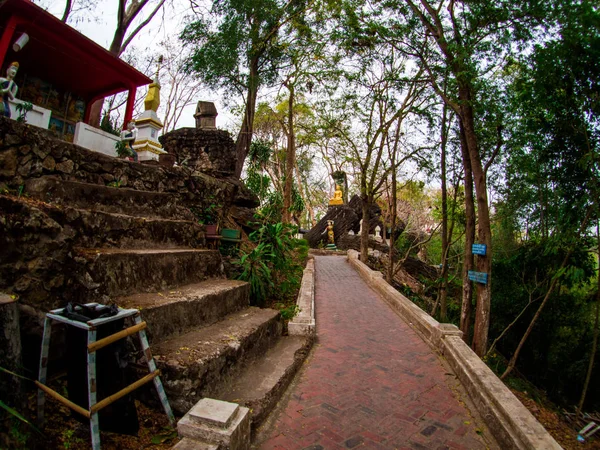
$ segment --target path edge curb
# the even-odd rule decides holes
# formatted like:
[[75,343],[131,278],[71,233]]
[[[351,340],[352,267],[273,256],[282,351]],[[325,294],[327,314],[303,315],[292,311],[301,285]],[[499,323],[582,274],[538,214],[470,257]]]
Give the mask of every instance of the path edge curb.
[[433,349],[438,351],[446,358],[452,369],[468,393],[486,424],[502,448],[533,450],[543,449],[552,450],[562,448],[541,424],[480,358],[462,341],[462,333],[455,325],[440,323],[400,293],[385,281],[381,272],[372,270],[358,259],[360,254],[354,250],[348,250],[347,259],[368,285],[381,295],[385,302],[404,320],[419,333],[422,337]]
[[316,333],[315,311],[314,298],[315,285],[314,280],[314,258],[309,258],[303,273],[300,289],[298,295],[296,304],[299,309],[298,313],[288,324],[288,335],[300,335],[313,337]]

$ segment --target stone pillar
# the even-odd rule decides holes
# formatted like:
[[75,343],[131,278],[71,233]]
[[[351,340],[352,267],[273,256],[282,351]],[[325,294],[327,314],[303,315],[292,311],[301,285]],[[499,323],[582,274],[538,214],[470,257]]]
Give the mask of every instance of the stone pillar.
[[196,129],[216,129],[216,118],[218,114],[214,103],[210,102],[202,101],[197,102],[196,114],[195,112],[194,117],[196,120]]

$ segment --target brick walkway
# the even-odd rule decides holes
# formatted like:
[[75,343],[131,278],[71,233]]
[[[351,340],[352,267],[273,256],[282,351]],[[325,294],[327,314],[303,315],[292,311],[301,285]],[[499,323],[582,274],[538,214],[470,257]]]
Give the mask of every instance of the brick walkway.
[[316,257],[316,301],[318,341],[313,354],[301,372],[287,403],[282,408],[261,448],[282,450],[359,448],[378,449],[456,449],[475,450],[488,448],[470,413],[458,396],[455,378],[441,363],[436,355],[364,282],[344,258],[335,256]]

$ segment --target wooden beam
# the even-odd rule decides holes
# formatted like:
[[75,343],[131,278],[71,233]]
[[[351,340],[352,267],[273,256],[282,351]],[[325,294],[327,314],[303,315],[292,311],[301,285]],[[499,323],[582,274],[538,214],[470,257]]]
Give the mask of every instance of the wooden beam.
[[89,411],[86,410],[80,406],[72,402],[55,391],[36,380],[35,383],[37,387],[64,405],[72,409],[85,417],[89,419],[91,415]]
[[160,375],[160,370],[157,370],[139,380],[118,392],[117,393],[107,397],[102,400],[94,405],[92,405],[90,409],[90,413],[95,413],[117,400],[152,380],[156,377]]
[[139,324],[135,325],[105,338],[99,340],[89,345],[88,346],[88,353],[94,352],[121,339],[136,333],[146,328],[147,324],[145,321]]

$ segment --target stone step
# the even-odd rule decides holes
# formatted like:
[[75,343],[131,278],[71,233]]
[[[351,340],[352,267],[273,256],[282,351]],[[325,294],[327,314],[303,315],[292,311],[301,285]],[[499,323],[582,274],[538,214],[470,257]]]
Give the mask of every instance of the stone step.
[[172,339],[153,345],[152,350],[161,371],[161,377],[171,405],[177,413],[183,415],[203,397],[211,397],[240,374],[246,363],[263,353],[275,343],[282,333],[282,324],[279,312],[274,310],[251,307],[227,316],[221,321],[207,327],[194,330]]
[[76,248],[78,256],[86,261],[86,269],[94,282],[99,284],[104,292],[112,297],[128,295],[136,293],[156,292],[173,287],[203,281],[209,278],[223,278],[223,269],[220,254],[217,250],[197,249],[142,249]]
[[78,231],[75,235],[75,245],[79,247],[90,248],[96,247],[139,248],[149,247],[154,248],[174,248],[178,247],[193,248],[204,247],[205,243],[204,234],[204,227],[194,221],[174,219],[154,218],[146,218],[102,211],[92,211],[67,207],[48,209],[49,215],[63,226],[67,225]]
[[46,202],[81,209],[114,213],[121,213],[139,217],[195,220],[194,215],[187,209],[179,206],[175,196],[169,193],[136,190],[123,187],[113,187],[74,181],[67,181],[50,176],[28,179],[25,184],[25,193],[31,197]]
[[222,319],[226,316],[249,306],[249,284],[243,281],[223,279],[213,279],[202,282],[179,287],[155,293],[137,294],[115,299],[116,304],[124,308],[136,308],[142,310],[142,319],[148,323],[147,333],[151,342],[161,342],[191,329],[210,325]]
[[241,375],[233,380],[231,384],[225,386],[212,397],[216,399],[240,404],[249,408],[251,412],[252,427],[255,428],[260,425],[272,410],[283,394],[307,356],[313,340],[305,336],[282,336],[274,346],[247,365]]

